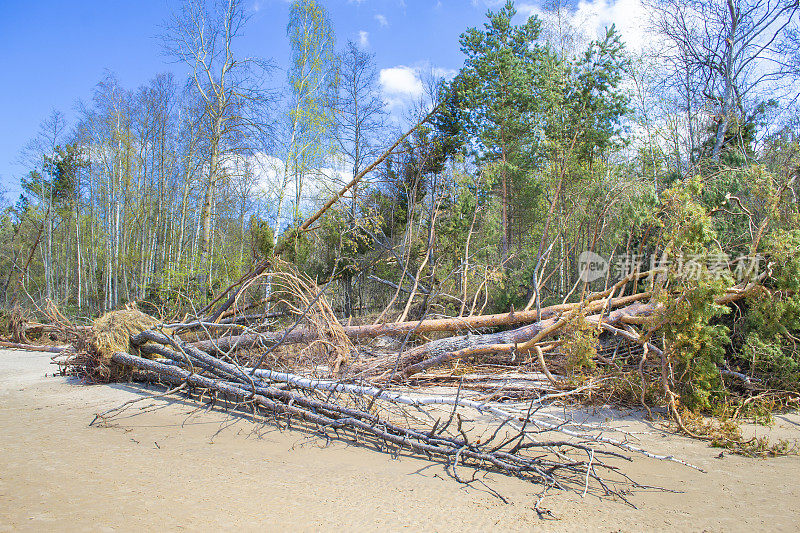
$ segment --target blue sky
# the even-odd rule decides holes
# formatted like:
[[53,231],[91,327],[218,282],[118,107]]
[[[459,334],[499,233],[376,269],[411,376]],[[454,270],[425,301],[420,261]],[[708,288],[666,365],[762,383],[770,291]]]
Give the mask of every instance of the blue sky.
[[[134,89],[160,72],[173,71],[180,76],[182,68],[163,56],[158,37],[160,26],[180,2],[163,0],[0,0],[0,49],[6,81],[0,85],[0,182],[12,202],[19,193],[18,182],[27,169],[18,162],[21,150],[36,133],[41,122],[54,109],[63,112],[71,122],[75,117],[75,104],[78,99],[88,99],[94,86],[106,70],[113,71],[125,88]],[[498,0],[330,0],[324,3],[328,8],[340,50],[349,38],[375,54],[386,98],[413,92],[418,88],[417,73],[429,67],[445,72],[457,70],[463,62],[457,38],[467,27],[483,25],[488,6],[497,6]],[[271,58],[283,69],[289,56],[286,27],[290,3],[286,0],[246,0],[252,17],[240,45],[240,53]],[[587,9],[593,13],[592,28],[629,9],[625,4],[638,4],[639,0],[582,0],[574,6],[576,14]],[[537,11],[539,0],[518,3],[521,18]],[[285,73],[279,69],[273,76],[271,85],[278,87],[284,83]]]

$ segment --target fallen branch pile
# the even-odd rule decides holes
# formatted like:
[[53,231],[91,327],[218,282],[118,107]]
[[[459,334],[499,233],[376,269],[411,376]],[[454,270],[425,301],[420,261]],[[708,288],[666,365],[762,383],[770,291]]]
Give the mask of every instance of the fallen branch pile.
[[[550,487],[609,495],[623,499],[636,484],[619,467],[635,454],[691,465],[635,446],[625,436],[610,437],[606,426],[581,423],[547,408],[555,402],[577,402],[597,396],[606,401],[608,388],[630,377],[628,400],[650,408],[644,397],[656,390],[661,404],[683,429],[674,386],[674,370],[659,330],[664,326],[665,291],[656,296],[642,281],[657,272],[632,273],[609,288],[574,302],[528,311],[479,316],[450,317],[354,325],[342,323],[317,282],[276,260],[272,268],[258,268],[227,291],[228,297],[217,309],[206,309],[202,315],[164,322],[133,309],[111,312],[96,321],[91,333],[75,328],[71,351],[56,358],[65,370],[93,382],[132,379],[163,383],[174,393],[186,389],[211,406],[222,403],[282,427],[295,426],[326,440],[347,439],[388,451],[417,454],[445,464],[452,477],[461,482],[472,482],[459,469],[498,471]],[[583,379],[569,369],[576,345],[583,346],[592,363],[615,369],[615,374],[596,373]],[[760,279],[734,286],[716,296],[714,304],[729,305],[762,289]],[[729,368],[719,368],[720,375],[752,391],[759,381]],[[114,416],[114,411],[98,416],[101,421]]]
[[300,424],[325,439],[346,438],[386,450],[404,450],[446,463],[451,475],[460,482],[469,482],[458,473],[461,467],[494,470],[551,487],[616,496],[627,502],[625,493],[637,485],[608,460],[630,460],[629,453],[641,454],[651,458],[685,463],[672,457],[656,455],[626,442],[608,437],[599,429],[539,411],[551,398],[534,399],[522,406],[504,406],[463,398],[460,388],[454,396],[431,396],[411,395],[362,384],[308,378],[289,373],[243,367],[234,360],[224,361],[189,345],[168,334],[147,330],[131,339],[145,353],[160,356],[156,361],[118,351],[111,356],[111,363],[179,388],[186,385],[204,390],[212,403],[223,399],[256,415],[267,416],[279,425]]
[[[97,320],[90,333],[77,327],[65,335],[73,339],[71,351],[56,358],[65,370],[94,382],[135,378],[167,384],[175,390],[196,389],[213,404],[220,399],[280,425],[298,424],[323,438],[346,438],[391,450],[402,450],[446,463],[453,477],[464,482],[457,469],[461,466],[498,471],[552,487],[597,491],[622,498],[634,484],[616,464],[634,454],[686,464],[679,460],[640,449],[622,438],[610,438],[602,427],[580,424],[546,410],[552,402],[580,401],[602,393],[622,375],[638,376],[638,384],[628,393],[649,409],[644,397],[655,388],[660,389],[660,401],[682,428],[671,361],[660,335],[670,292],[652,292],[654,272],[633,273],[608,288],[577,301],[528,311],[478,316],[450,317],[354,325],[342,324],[325,294],[326,288],[275,258],[271,268],[261,265],[224,292],[225,302],[200,314],[165,323],[133,308],[109,313]],[[577,355],[616,369],[616,376],[598,374],[579,380],[571,369],[577,345],[584,351]],[[762,289],[761,278],[728,288],[713,299],[715,305],[729,305]],[[757,381],[736,371],[720,367],[720,375],[753,389]],[[450,386],[436,392],[408,393],[408,387]],[[68,322],[53,313],[61,331],[70,330]]]
[[[617,466],[633,454],[685,464],[675,458],[656,454],[609,436],[601,426],[590,426],[557,416],[546,406],[591,392],[601,383],[568,384],[549,370],[544,356],[559,346],[558,333],[577,316],[587,323],[621,335],[627,342],[658,354],[660,350],[629,327],[658,309],[645,292],[619,297],[620,290],[640,276],[634,276],[578,304],[555,306],[532,312],[375,325],[341,326],[319,287],[313,281],[289,269],[259,272],[252,278],[269,279],[272,305],[261,321],[235,312],[224,324],[205,317],[187,318],[180,322],[162,323],[132,309],[108,314],[98,320],[86,348],[59,361],[70,371],[93,381],[136,379],[160,382],[179,390],[188,386],[212,403],[223,400],[281,426],[297,424],[325,439],[346,438],[387,450],[402,450],[445,463],[455,479],[465,481],[458,469],[464,466],[501,472],[553,487],[624,497],[635,484]],[[526,324],[506,331],[453,335],[415,345],[409,339],[420,332],[448,332],[520,324]],[[457,389],[421,395],[400,390],[408,380],[421,384],[457,382]],[[397,350],[366,349],[359,343],[376,336],[403,338]],[[265,332],[277,310],[292,318],[280,332]],[[456,364],[471,358],[471,372],[458,372]],[[512,404],[492,402],[499,397],[525,399]],[[495,357],[508,363],[502,368],[485,360]],[[289,350],[289,342],[306,344],[300,351]],[[446,369],[437,376],[433,368]],[[201,333],[206,340],[193,341]]]

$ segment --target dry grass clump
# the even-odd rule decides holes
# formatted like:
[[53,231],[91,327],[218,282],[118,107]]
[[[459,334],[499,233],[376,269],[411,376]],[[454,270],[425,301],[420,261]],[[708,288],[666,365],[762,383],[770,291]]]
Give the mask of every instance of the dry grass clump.
[[94,383],[104,383],[129,379],[134,371],[111,361],[114,352],[123,352],[148,357],[130,342],[130,338],[161,323],[161,321],[142,312],[133,307],[109,312],[94,321],[90,334],[75,343],[76,352],[63,362],[63,372],[76,376],[87,382]]
[[139,349],[130,342],[130,338],[159,324],[160,320],[143,313],[137,309],[125,309],[106,313],[96,320],[93,325],[92,343],[98,356],[103,360],[110,361],[113,354],[119,351],[139,356]]

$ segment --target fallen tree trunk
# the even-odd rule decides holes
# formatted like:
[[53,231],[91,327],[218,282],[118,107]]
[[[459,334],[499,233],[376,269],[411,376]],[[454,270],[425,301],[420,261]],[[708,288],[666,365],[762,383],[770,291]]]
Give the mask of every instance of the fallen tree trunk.
[[[672,461],[691,466],[671,456],[656,455],[625,442],[601,434],[592,434],[587,426],[552,417],[552,421],[528,411],[524,417],[494,405],[455,397],[413,397],[379,388],[331,381],[312,380],[291,374],[237,367],[191,349],[185,357],[213,368],[222,379],[214,379],[183,368],[181,364],[164,364],[117,351],[112,358],[116,363],[156,374],[165,381],[179,386],[185,383],[222,394],[244,404],[256,407],[275,417],[298,418],[316,426],[320,432],[347,430],[373,437],[406,449],[446,459],[454,470],[461,460],[469,460],[477,468],[491,466],[505,473],[564,487],[561,483],[569,483],[571,475],[577,474],[584,489],[590,477],[606,488],[595,470],[582,461],[564,456],[567,449],[589,452],[589,463],[595,454],[631,459],[613,450],[604,449],[596,446],[606,445],[658,459]],[[399,417],[406,423],[394,422],[384,415],[386,409],[371,409],[375,401],[384,402],[384,407],[408,405],[420,410],[427,406],[448,405],[454,407],[447,422],[428,413],[428,428],[410,426],[408,417]],[[498,428],[475,438],[462,425],[462,416],[456,411],[460,408],[474,410],[489,417]],[[542,439],[543,432],[559,433],[577,441]],[[299,389],[289,391],[272,385],[261,378],[292,384]],[[372,398],[368,410],[361,407],[364,395]],[[499,432],[505,427],[510,428],[511,436]],[[456,428],[447,432],[452,423],[456,423]],[[422,419],[410,417],[422,423]]]
[[[555,326],[561,320],[558,316],[526,326],[496,334],[458,336],[432,341],[406,352],[393,366],[395,377],[406,377],[449,361],[471,356],[496,353],[510,353],[516,350],[523,352],[529,351],[534,347],[525,345]],[[621,309],[615,310],[606,316],[594,315],[586,318],[587,322],[600,322],[611,325],[618,323],[626,316],[649,316],[656,308],[656,304],[645,304],[637,302]],[[597,307],[592,305],[588,311]],[[558,331],[553,328],[552,333]]]
[[[574,307],[562,315],[512,330],[493,334],[453,337],[432,341],[399,355],[391,364],[380,367],[384,372],[381,378],[397,379],[406,377],[452,360],[484,354],[521,352],[525,353],[534,349],[536,343],[549,336],[555,335],[578,308]],[[587,316],[585,320],[617,335],[621,335],[631,341],[644,344],[656,354],[662,355],[662,351],[648,342],[648,335],[638,336],[613,327],[621,323],[640,323],[662,307],[658,302],[645,303],[637,302],[605,314],[605,310],[609,307],[610,300],[597,300],[588,304],[580,310],[584,312],[602,311],[598,314]],[[745,297],[760,289],[760,283],[750,283],[741,288],[735,287],[727,290],[725,294],[715,297],[715,302],[721,305],[727,305]],[[642,293],[632,297],[645,295],[650,293]],[[653,326],[652,331],[659,326]]]
[[[548,318],[579,307],[578,303],[551,306],[543,309],[539,312],[535,311],[514,312],[498,314],[413,321],[372,325],[343,326],[344,333],[354,341],[382,336],[398,336],[410,333],[449,332],[484,329],[493,327],[508,326],[530,323],[542,318]],[[279,333],[265,333],[261,334],[249,334],[225,337],[192,343],[192,346],[211,353],[216,353],[261,346],[266,347],[273,346],[283,335]],[[593,308],[604,305],[614,308],[651,297],[649,292],[593,302]],[[316,332],[307,328],[296,328],[283,339],[283,344],[293,344],[309,342],[317,338]]]
[[34,351],[54,353],[60,353],[70,347],[69,345],[61,346],[36,345],[23,343],[19,343],[0,341],[0,347],[30,351]]
[[[455,469],[461,462],[475,468],[491,469],[532,481],[561,488],[588,489],[589,479],[594,480],[603,492],[625,498],[621,492],[612,491],[599,475],[598,469],[613,474],[617,469],[604,466],[602,461],[591,462],[596,455],[631,459],[616,451],[600,448],[603,444],[661,459],[678,461],[671,457],[656,455],[604,436],[587,435],[568,429],[569,423],[554,424],[543,420],[529,420],[530,426],[517,421],[517,417],[489,405],[460,399],[414,398],[385,392],[381,389],[315,382],[291,376],[285,378],[306,389],[310,394],[277,388],[258,379],[245,378],[227,364],[208,356],[203,358],[229,379],[213,379],[172,364],[164,364],[117,351],[111,359],[116,363],[154,374],[164,381],[180,387],[186,383],[224,396],[259,413],[281,420],[297,419],[312,425],[326,437],[340,436],[339,431],[351,432],[355,439],[366,437],[445,461],[452,470],[453,477],[461,481]],[[445,424],[429,414],[432,427],[418,427],[393,422],[380,415],[384,410],[371,411],[348,405],[348,394],[371,396],[374,400],[398,407],[412,404],[418,411],[432,404],[453,404],[452,414],[457,414],[458,407],[475,409],[496,418],[498,426],[489,440],[473,437],[462,426],[462,416],[451,417]],[[555,431],[576,440],[549,440],[536,438],[545,431]],[[564,455],[571,449],[588,455],[588,462]],[[330,390],[323,400],[317,399],[313,392]],[[94,419],[107,420],[108,411]],[[508,427],[511,435],[499,431]],[[451,424],[457,425],[452,431],[447,431]]]

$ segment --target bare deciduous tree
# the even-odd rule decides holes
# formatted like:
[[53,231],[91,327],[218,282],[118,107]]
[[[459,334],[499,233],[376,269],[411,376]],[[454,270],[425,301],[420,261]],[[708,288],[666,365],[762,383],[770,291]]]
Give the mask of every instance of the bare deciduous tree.
[[225,178],[225,164],[227,158],[245,155],[252,150],[254,140],[261,139],[266,127],[263,119],[265,108],[272,100],[270,93],[263,88],[264,75],[272,66],[262,59],[237,56],[234,47],[247,21],[244,5],[240,0],[215,1],[187,0],[168,25],[163,37],[165,52],[191,68],[190,83],[203,105],[202,128],[205,133],[206,169],[204,181],[204,199],[201,211],[202,232],[200,241],[201,279],[208,280],[214,194],[219,182]]
[[667,54],[681,69],[674,69],[674,75],[687,78],[686,84],[690,90],[694,81],[699,82],[703,96],[713,115],[715,124],[714,143],[710,154],[714,160],[718,158],[730,125],[736,117],[745,119],[763,95],[759,93],[768,87],[773,89],[789,73],[779,48],[796,22],[800,3],[796,0],[662,0],[650,3],[656,13],[656,29],[667,38],[672,48]]
[[[356,177],[366,164],[378,155],[378,139],[385,126],[384,119],[386,115],[383,102],[379,95],[378,80],[372,55],[360,49],[352,41],[348,41],[347,47],[341,56],[339,92],[335,109],[336,133],[336,145],[343,158],[351,177]],[[345,313],[348,317],[352,315],[353,297],[352,274],[343,275]],[[352,198],[350,208],[351,223],[355,224],[358,217],[358,185],[352,188]]]

